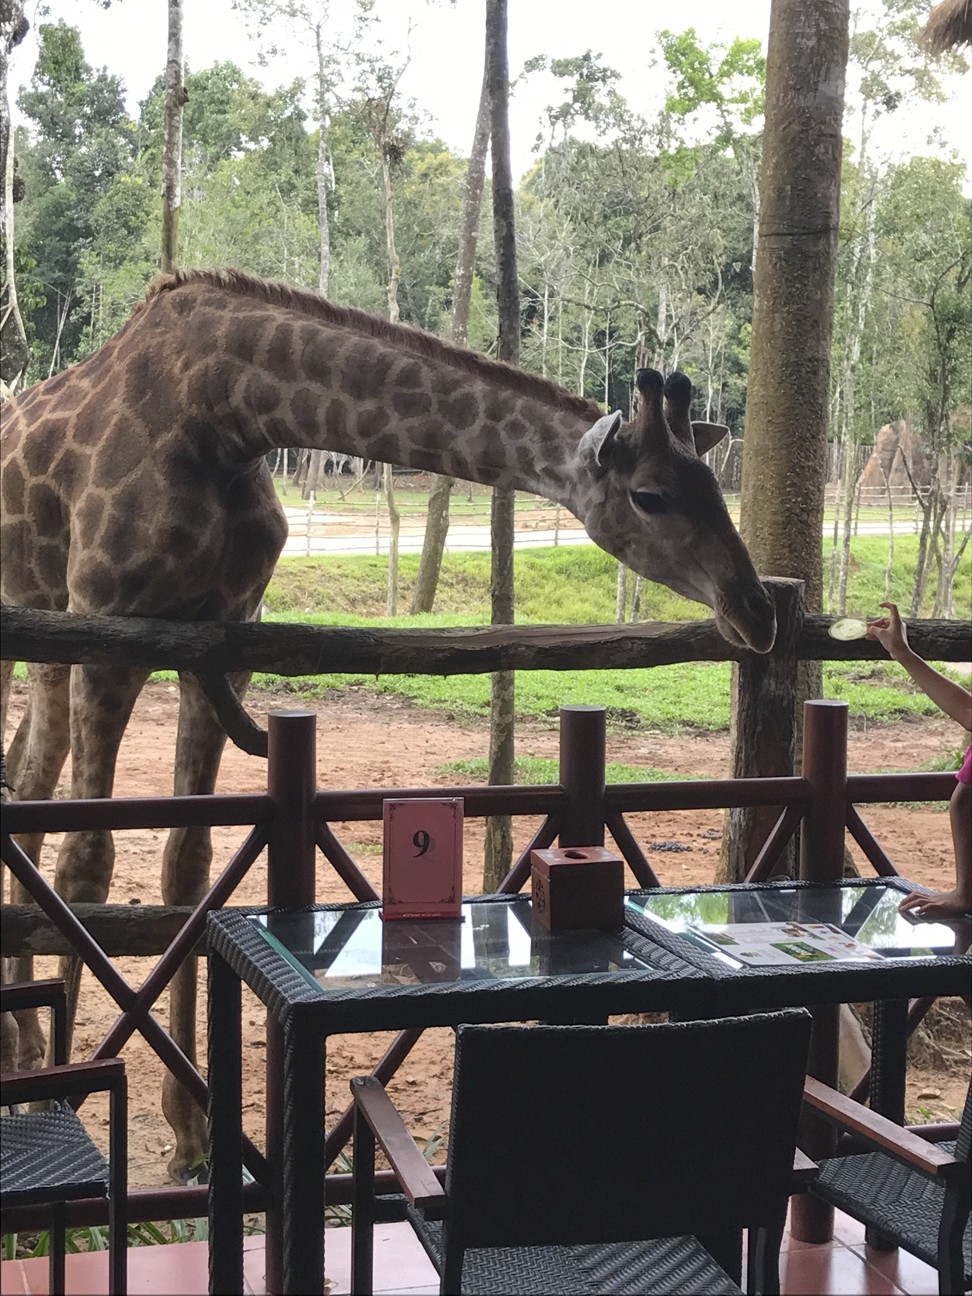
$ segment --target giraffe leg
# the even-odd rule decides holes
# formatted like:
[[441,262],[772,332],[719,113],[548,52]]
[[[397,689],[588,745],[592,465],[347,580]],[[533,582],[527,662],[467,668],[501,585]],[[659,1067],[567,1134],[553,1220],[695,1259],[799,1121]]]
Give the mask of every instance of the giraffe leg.
[[13,675],[15,663],[11,660],[2,660],[0,664],[0,755],[5,751],[6,722]]
[[[174,795],[209,794],[213,792],[226,737],[194,676],[182,676],[174,785]],[[212,848],[210,827],[172,829],[165,849],[162,873],[162,895],[164,904],[196,905],[208,889]],[[175,1150],[168,1167],[170,1176],[178,1183],[205,1172],[208,1140],[205,1115],[184,1088],[167,1071],[163,1083],[163,1111],[175,1135]],[[197,958],[189,958],[171,981],[169,993],[169,1029],[174,1039],[193,1064],[197,1062],[196,1032],[197,1022]],[[233,687],[242,697],[250,676],[236,675],[229,677]]]
[[[111,797],[118,750],[135,701],[149,672],[112,667],[78,665],[71,667],[70,700],[70,740],[72,759],[72,797],[86,799]],[[107,898],[114,861],[114,845],[110,830],[85,830],[66,834],[59,853],[55,873],[55,890],[68,903],[88,902],[103,903]],[[82,966],[78,958],[62,957],[59,962],[59,975],[65,980],[68,1000],[68,1044],[69,1052],[77,1009]]]
[[[69,749],[69,666],[31,663],[28,667],[29,687],[28,704],[10,747],[6,765],[10,794],[20,800],[46,800],[53,795]],[[36,1009],[15,1013],[17,1029],[17,1070],[31,1070],[40,1064],[45,1050],[45,1040]],[[17,842],[35,864],[39,863],[44,834],[39,832],[21,836]],[[32,980],[33,959],[24,957],[10,961],[10,980]],[[15,878],[11,878],[10,903],[32,903],[32,898]],[[12,1044],[10,1028],[0,1023],[1,1047],[10,1048]]]

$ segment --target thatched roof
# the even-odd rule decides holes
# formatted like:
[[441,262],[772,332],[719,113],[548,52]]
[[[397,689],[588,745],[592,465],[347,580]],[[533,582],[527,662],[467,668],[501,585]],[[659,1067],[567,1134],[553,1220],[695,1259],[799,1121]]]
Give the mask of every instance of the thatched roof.
[[921,33],[921,41],[932,54],[940,54],[963,45],[972,46],[972,0],[942,0],[932,10],[926,24]]

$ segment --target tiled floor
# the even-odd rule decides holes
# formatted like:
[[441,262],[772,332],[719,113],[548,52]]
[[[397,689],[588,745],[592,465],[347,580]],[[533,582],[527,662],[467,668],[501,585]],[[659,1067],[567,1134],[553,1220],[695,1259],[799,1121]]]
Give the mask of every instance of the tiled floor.
[[[781,1270],[783,1296],[935,1296],[938,1290],[936,1271],[903,1252],[878,1253],[865,1247],[862,1225],[838,1213],[833,1244],[813,1245],[786,1239]],[[204,1296],[208,1289],[208,1246],[201,1242],[131,1249],[129,1264],[129,1290],[132,1296]],[[433,1296],[439,1289],[432,1269],[408,1224],[390,1224],[377,1230],[375,1250],[375,1296]],[[0,1293],[4,1296],[47,1296],[47,1259],[0,1263]],[[105,1296],[106,1258],[103,1252],[67,1257],[67,1296]],[[328,1232],[326,1249],[330,1296],[347,1296],[350,1290],[350,1229],[335,1229]],[[265,1296],[263,1238],[258,1236],[246,1239],[244,1265],[246,1296]]]

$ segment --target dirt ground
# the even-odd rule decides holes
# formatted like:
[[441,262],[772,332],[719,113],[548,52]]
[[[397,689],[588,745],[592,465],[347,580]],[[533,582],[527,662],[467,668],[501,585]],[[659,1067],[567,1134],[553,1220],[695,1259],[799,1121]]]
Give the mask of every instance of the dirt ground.
[[[443,761],[487,756],[486,727],[423,711],[406,702],[351,688],[322,702],[298,702],[318,713],[318,787],[336,789],[446,785],[463,781],[434,772]],[[710,884],[718,862],[722,811],[685,811],[628,817],[636,838],[645,845],[663,884]],[[953,868],[948,820],[943,806],[865,806],[863,816],[903,876],[937,889],[951,883]],[[176,729],[177,686],[153,683],[143,691],[121,749],[116,787],[119,796],[159,795],[169,791]],[[173,1141],[159,1106],[161,1064],[138,1037],[125,1047],[131,1088],[130,1169],[133,1188],[164,1184]],[[955,727],[944,720],[924,719],[851,732],[848,767],[854,773],[916,769],[957,745]],[[449,1031],[427,1031],[390,1086],[416,1136],[432,1136],[447,1119],[452,1036]],[[727,734],[622,734],[608,734],[608,759],[657,767],[688,778],[728,776],[729,743]],[[922,1047],[909,1076],[909,1101],[937,1119],[950,1119],[962,1100],[970,1058],[968,1020],[959,1001],[944,1051]],[[164,831],[118,832],[111,900],[120,903],[161,903],[159,877]],[[369,1071],[392,1038],[353,1036],[330,1040],[328,1054],[328,1107],[332,1118],[345,1108],[348,1078]],[[247,1132],[262,1146],[264,1017],[259,1003],[244,1000],[245,1049],[254,1065],[244,1066],[244,1119]],[[74,1057],[90,1056],[116,1017],[116,1010],[88,972],[83,982]],[[380,890],[381,824],[334,825],[337,834]],[[217,790],[223,792],[263,791],[266,763],[227,747]],[[519,756],[556,757],[558,748],[556,721],[520,725],[517,738]],[[469,819],[464,830],[465,890],[475,892],[482,858],[483,822]],[[263,904],[266,900],[266,867],[258,860],[232,903]],[[317,896],[322,902],[351,899],[342,882],[321,859]],[[214,877],[243,837],[241,829],[214,830]],[[267,711],[296,704],[286,696],[252,695],[251,713],[263,723]],[[121,959],[118,966],[131,983],[140,985],[152,966],[146,959]],[[535,829],[536,820],[514,820],[515,849],[523,848]],[[107,1114],[92,1105],[89,1118],[96,1136],[106,1135]],[[13,724],[21,717],[26,689],[19,685],[11,702]],[[52,875],[56,838],[45,847],[44,870]],[[54,960],[38,960],[38,975],[52,975]],[[199,1057],[205,1059],[205,1021],[199,1021]],[[156,1007],[160,1020],[168,1020],[165,996]],[[70,773],[66,770],[59,793],[66,796]],[[862,872],[870,869],[854,847]]]

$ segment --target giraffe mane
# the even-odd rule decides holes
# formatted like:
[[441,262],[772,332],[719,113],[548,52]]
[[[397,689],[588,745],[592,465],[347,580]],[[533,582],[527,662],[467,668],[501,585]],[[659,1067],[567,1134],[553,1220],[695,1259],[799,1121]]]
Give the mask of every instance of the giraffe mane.
[[163,293],[196,285],[213,287],[319,318],[333,325],[394,343],[403,348],[453,366],[488,381],[498,382],[510,390],[585,418],[597,419],[603,413],[595,401],[574,395],[554,382],[459,346],[421,329],[388,321],[352,306],[335,304],[319,294],[276,281],[266,280],[236,269],[181,269],[160,275],[146,289],[145,299],[135,310],[141,309]]

